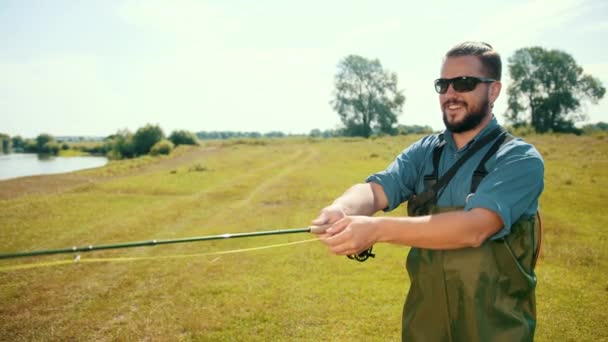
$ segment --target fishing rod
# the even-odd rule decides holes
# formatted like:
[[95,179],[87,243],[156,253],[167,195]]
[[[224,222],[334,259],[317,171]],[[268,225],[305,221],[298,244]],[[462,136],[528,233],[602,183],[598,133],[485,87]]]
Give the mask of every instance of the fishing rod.
[[[76,246],[66,248],[45,250],[27,251],[0,254],[0,259],[6,259],[44,255],[63,254],[101,250],[117,249],[126,248],[152,246],[170,244],[185,243],[236,238],[240,238],[275,235],[302,233],[310,233],[319,234],[323,232],[332,225],[322,225],[320,226],[312,226],[305,228],[281,229],[277,230],[226,234],[192,237],[173,239],[166,239],[141,241],[101,245],[95,246],[91,245],[78,247]],[[359,261],[365,261],[369,256],[374,257],[371,248],[361,253],[347,257]]]

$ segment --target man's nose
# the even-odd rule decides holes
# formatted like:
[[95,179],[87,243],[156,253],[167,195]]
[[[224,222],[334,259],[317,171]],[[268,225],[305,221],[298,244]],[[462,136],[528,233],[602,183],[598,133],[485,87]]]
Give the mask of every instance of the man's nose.
[[444,95],[453,96],[458,92],[454,90],[453,85],[454,84],[450,82],[447,87],[446,92]]

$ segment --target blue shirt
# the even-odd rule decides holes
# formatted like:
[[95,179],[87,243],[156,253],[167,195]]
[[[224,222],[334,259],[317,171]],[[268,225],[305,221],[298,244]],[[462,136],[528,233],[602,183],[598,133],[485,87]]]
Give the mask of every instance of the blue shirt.
[[[502,218],[503,228],[490,238],[497,239],[508,234],[513,223],[523,216],[534,216],[538,209],[538,199],[544,187],[544,163],[538,151],[531,145],[520,139],[514,139],[503,144],[495,154],[485,164],[488,173],[479,185],[475,194],[469,197],[473,172],[492,145],[495,139],[480,149],[464,163],[443,191],[437,201],[438,207],[463,207],[466,211],[476,208],[485,208],[498,214]],[[432,156],[434,147],[440,142],[438,135],[429,135],[409,146],[383,171],[369,176],[365,181],[378,183],[383,188],[388,200],[388,206],[384,211],[391,211],[407,200],[414,193],[418,194],[424,191],[424,175],[432,174],[433,170]],[[445,130],[443,137],[446,143],[441,156],[438,173],[440,177],[480,138],[498,126],[497,120],[493,117],[490,123],[473,139],[460,149],[457,149],[451,132]]]

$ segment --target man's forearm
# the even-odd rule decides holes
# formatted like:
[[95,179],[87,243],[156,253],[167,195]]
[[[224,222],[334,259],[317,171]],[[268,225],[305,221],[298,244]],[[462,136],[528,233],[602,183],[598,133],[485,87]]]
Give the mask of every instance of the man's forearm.
[[376,217],[377,241],[405,245],[414,247],[434,249],[454,249],[466,247],[477,247],[502,227],[502,222],[499,216],[493,212],[485,209],[478,208],[470,211],[459,211],[419,217]]
[[342,207],[346,215],[362,215],[369,216],[382,209],[386,206],[383,199],[383,193],[380,194],[379,191],[383,191],[379,185],[374,183],[364,183],[362,184],[356,184],[350,188],[341,196],[334,201],[333,204]]

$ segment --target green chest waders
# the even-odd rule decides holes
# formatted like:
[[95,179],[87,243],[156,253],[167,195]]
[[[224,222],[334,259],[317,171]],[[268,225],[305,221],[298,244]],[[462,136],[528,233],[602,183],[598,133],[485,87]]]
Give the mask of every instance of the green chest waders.
[[[540,245],[540,223],[535,217],[517,219],[506,238],[496,240],[488,240],[479,247],[453,250],[436,250],[412,248],[407,258],[406,266],[411,282],[403,312],[402,341],[532,341],[536,323],[535,290],[536,280],[534,269]],[[408,211],[411,216],[434,214],[464,208],[440,208],[435,205],[436,194],[429,195],[426,190],[433,191],[433,186],[439,183],[448,184],[444,177],[438,181],[431,176],[425,176],[425,192],[408,200]],[[471,190],[473,194],[485,174],[485,163],[504,141],[506,134],[502,135],[482,160],[474,174]],[[434,156],[435,172],[436,177],[439,158]]]

